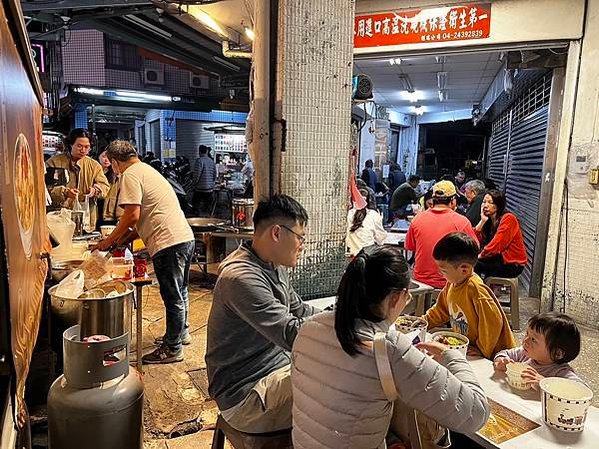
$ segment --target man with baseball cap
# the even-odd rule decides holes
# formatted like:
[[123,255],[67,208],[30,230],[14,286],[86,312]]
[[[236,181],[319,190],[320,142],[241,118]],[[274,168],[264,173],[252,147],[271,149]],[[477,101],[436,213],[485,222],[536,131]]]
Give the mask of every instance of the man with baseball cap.
[[433,258],[433,250],[438,241],[448,234],[455,232],[462,232],[476,239],[476,236],[469,220],[455,211],[457,204],[457,193],[455,185],[450,181],[440,181],[433,186],[433,207],[416,215],[409,228],[404,245],[406,249],[415,253],[415,264],[413,272],[413,278],[418,281],[429,285],[435,288],[443,288],[446,282]]

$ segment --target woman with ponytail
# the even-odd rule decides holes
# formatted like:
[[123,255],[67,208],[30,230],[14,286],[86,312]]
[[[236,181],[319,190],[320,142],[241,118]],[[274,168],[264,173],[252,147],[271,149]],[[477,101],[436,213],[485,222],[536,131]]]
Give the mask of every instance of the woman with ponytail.
[[[435,342],[421,343],[415,348],[409,338],[390,328],[412,297],[409,292],[410,276],[408,266],[398,247],[384,245],[365,248],[359,252],[346,269],[338,289],[336,310],[315,315],[301,327],[293,347],[292,385],[293,389],[293,441],[295,449],[309,448],[352,449],[381,449],[386,447],[385,438],[391,421],[394,403],[389,400],[382,385],[373,350],[373,341],[377,334],[382,335],[392,381],[402,401],[395,402],[396,414],[405,409],[412,408],[424,413],[441,425],[462,433],[475,432],[485,424],[489,415],[489,409],[484,393],[462,353]],[[428,357],[423,350],[434,357]]]
[[362,248],[376,244],[381,244],[387,239],[387,234],[383,227],[383,220],[382,216],[376,209],[376,202],[368,190],[362,188],[358,190],[366,202],[367,206],[359,209],[356,205],[348,211],[347,220],[347,231],[346,240],[347,256],[354,257]]

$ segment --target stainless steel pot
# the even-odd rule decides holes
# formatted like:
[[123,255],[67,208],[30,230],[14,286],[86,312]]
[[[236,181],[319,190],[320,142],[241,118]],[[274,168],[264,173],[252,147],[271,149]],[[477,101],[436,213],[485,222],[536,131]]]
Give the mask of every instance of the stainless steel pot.
[[236,198],[232,200],[232,222],[234,226],[242,230],[253,230],[253,221],[254,203],[253,199],[240,198]]
[[116,338],[130,331],[131,306],[133,300],[134,288],[130,283],[119,281],[111,281],[100,285],[75,299],[58,297],[55,293],[58,286],[50,287],[51,306],[52,318],[56,325],[60,329],[78,324],[80,325],[81,339],[93,335],[105,335],[111,338]]
[[52,277],[54,281],[59,282],[76,269],[83,263],[83,260],[69,260],[63,261],[57,263],[53,263],[51,269],[52,273]]

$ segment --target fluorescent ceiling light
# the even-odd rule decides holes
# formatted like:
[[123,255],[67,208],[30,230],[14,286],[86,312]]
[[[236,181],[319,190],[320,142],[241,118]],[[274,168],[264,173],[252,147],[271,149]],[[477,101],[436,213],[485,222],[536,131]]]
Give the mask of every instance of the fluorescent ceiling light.
[[170,96],[154,94],[150,94],[142,92],[138,92],[126,91],[117,90],[115,92],[117,96],[125,97],[130,98],[134,98],[151,100],[160,101],[171,101],[172,99]]
[[400,83],[402,86],[403,90],[405,90],[409,92],[414,92],[414,88],[408,75],[404,74],[400,74],[399,77]]
[[445,70],[441,72],[437,72],[437,80],[438,88],[442,90],[447,88],[447,80],[448,74]]
[[144,28],[153,33],[167,38],[171,38],[172,34],[160,28],[155,26],[144,20],[134,15],[125,15],[124,18]]
[[389,64],[392,65],[400,65],[402,62],[401,58],[394,58],[390,59],[389,60]]
[[104,90],[98,89],[88,88],[83,87],[79,88],[75,88],[75,91],[79,93],[97,96],[103,96],[104,94]]
[[415,92],[408,92],[408,100],[412,103],[416,103],[419,99],[420,96],[418,92],[414,91]]
[[437,56],[435,57],[436,63],[440,63],[442,64],[447,62],[447,56]]
[[448,99],[448,96],[447,91],[443,90],[439,90],[438,93],[439,97],[439,101],[442,102]]
[[415,105],[414,108],[414,113],[418,116],[420,116],[424,114],[424,108],[420,105]]
[[217,62],[222,65],[223,65],[228,68],[235,71],[239,71],[240,69],[239,67],[217,56],[213,56],[212,59],[213,61]]
[[245,27],[245,33],[248,38],[253,41],[255,39],[255,35],[254,31],[250,28],[249,27]]

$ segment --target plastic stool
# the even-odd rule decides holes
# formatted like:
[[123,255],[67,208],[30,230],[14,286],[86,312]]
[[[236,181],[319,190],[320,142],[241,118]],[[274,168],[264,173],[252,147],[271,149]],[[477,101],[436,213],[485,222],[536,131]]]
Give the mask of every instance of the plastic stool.
[[493,290],[493,286],[507,286],[510,290],[510,295],[509,310],[506,314],[511,323],[512,329],[515,330],[520,330],[519,301],[518,278],[487,277],[484,282]]
[[265,433],[253,434],[242,432],[235,429],[228,424],[219,413],[214,432],[211,449],[224,449],[225,445],[225,438],[229,441],[235,449],[293,449],[291,433],[291,429],[286,429],[278,431]]

